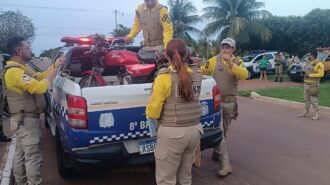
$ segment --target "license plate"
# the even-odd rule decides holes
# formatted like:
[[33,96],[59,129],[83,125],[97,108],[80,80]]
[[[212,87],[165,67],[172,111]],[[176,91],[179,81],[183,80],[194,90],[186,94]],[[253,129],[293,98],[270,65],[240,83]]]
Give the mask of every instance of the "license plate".
[[296,74],[296,71],[290,71],[291,74]]
[[153,153],[155,149],[156,145],[156,140],[149,140],[151,141],[147,141],[139,142],[139,151],[141,155],[146,154]]

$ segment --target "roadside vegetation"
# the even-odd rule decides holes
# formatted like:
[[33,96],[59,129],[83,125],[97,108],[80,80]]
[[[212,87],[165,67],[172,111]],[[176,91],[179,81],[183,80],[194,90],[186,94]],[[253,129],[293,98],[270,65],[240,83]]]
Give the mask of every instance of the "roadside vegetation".
[[[261,94],[259,95],[270,97],[282,99],[299,102],[304,102],[303,97],[303,85],[299,86],[291,87],[280,88],[262,89],[256,90],[256,93]],[[320,85],[320,92],[318,97],[319,105],[322,106],[330,107],[330,93],[329,95],[330,89],[330,80],[329,80],[322,82]],[[242,96],[248,96],[248,94],[252,92],[250,91],[241,91],[240,94]]]

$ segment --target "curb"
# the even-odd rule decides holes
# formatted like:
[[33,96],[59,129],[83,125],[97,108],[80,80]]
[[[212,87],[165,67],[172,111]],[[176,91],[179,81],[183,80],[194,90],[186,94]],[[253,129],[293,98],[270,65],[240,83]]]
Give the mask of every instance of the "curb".
[[16,138],[12,138],[12,140],[10,144],[8,153],[7,154],[5,165],[4,169],[2,173],[2,177],[0,183],[0,185],[10,185],[11,183],[12,177],[12,173],[14,158],[16,146]]
[[[270,97],[262,96],[257,93],[253,91],[252,93],[251,91],[251,98],[253,99],[257,99],[274,103],[283,105],[292,107],[299,108],[303,109],[305,105],[304,103],[298,102],[287,100],[275,98]],[[320,111],[321,113],[325,113],[330,114],[330,107],[320,106],[319,105]]]

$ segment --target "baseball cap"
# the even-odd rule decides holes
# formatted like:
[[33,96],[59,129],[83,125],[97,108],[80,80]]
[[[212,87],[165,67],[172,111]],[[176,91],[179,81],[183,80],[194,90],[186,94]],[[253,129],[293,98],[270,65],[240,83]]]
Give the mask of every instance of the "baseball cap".
[[221,43],[221,45],[226,44],[227,44],[232,47],[235,48],[236,48],[236,43],[234,39],[228,37],[228,38],[223,39]]

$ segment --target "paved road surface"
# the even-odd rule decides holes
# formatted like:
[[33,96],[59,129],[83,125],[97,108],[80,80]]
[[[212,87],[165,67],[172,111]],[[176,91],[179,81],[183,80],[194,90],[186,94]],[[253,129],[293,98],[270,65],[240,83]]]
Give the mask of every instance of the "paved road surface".
[[[240,115],[238,120],[234,122],[230,129],[228,139],[229,147],[234,173],[226,178],[220,178],[216,176],[218,165],[214,161],[210,160],[211,150],[203,151],[202,169],[193,169],[193,185],[330,185],[330,113],[321,114],[321,118],[318,122],[307,118],[297,118],[296,116],[301,110],[296,108],[286,107],[265,102],[243,98],[239,98],[239,104]],[[44,167],[43,172],[44,184],[58,185],[59,184],[63,185],[67,184],[74,185],[78,184],[93,185],[113,184],[116,185],[150,185],[155,184],[152,172],[146,167],[140,167],[124,169],[109,170],[101,172],[95,172],[92,174],[81,174],[69,180],[64,180],[58,175],[56,167],[55,143],[48,130],[45,129],[43,146],[44,152]]]

